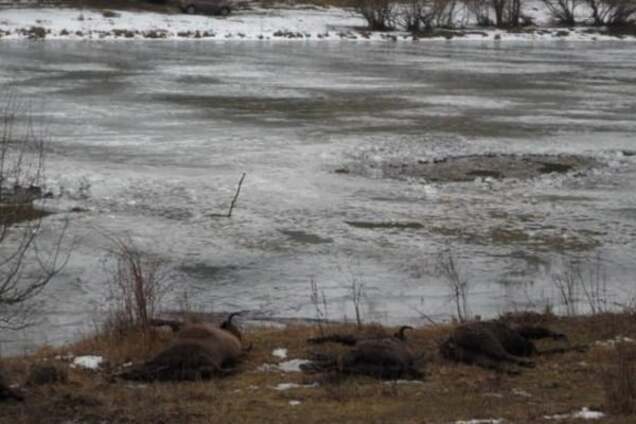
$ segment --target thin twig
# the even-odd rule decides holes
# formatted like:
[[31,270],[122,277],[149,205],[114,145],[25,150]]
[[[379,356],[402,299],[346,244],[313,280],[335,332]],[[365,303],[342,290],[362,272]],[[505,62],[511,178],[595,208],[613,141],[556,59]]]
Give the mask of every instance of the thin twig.
[[207,215],[213,217],[225,217],[230,218],[232,214],[232,212],[238,199],[242,185],[243,182],[246,176],[246,173],[243,173],[240,179],[238,184],[237,189],[232,200],[227,214],[219,214],[215,213]]
[[229,218],[231,217],[232,213],[234,207],[236,202],[238,199],[242,185],[243,182],[246,176],[246,173],[243,173],[239,181],[237,189],[235,194],[230,205],[230,207],[227,216]]

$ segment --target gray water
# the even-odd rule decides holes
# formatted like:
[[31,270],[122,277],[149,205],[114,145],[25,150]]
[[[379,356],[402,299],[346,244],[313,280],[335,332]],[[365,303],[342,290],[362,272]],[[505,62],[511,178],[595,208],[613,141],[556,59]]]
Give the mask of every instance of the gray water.
[[[469,286],[470,313],[491,316],[513,309],[562,307],[552,276],[563,272],[566,259],[601,257],[610,304],[624,304],[632,300],[636,246],[636,158],[623,153],[636,149],[636,48],[630,43],[533,43],[453,42],[388,43],[134,42],[0,42],[0,81],[31,101],[34,116],[51,136],[47,166],[48,188],[61,197],[47,202],[46,207],[64,211],[78,205],[91,211],[73,215],[70,233],[78,242],[67,267],[47,290],[38,327],[10,336],[9,349],[21,349],[42,341],[59,343],[90,329],[106,307],[105,234],[129,234],[142,249],[160,256],[176,270],[170,308],[185,290],[194,309],[209,311],[248,310],[265,317],[315,317],[310,298],[310,281],[314,279],[327,298],[329,319],[353,318],[351,284],[363,285],[362,318],[387,323],[425,323],[424,315],[443,320],[455,311],[446,282],[434,272],[438,253],[450,248]],[[586,173],[546,174],[530,180],[476,181],[447,184],[412,178],[385,178],[381,166],[391,161],[421,161],[484,153],[580,154],[599,163]],[[231,220],[209,216],[226,211],[243,171],[247,176]],[[58,229],[66,214],[60,212],[45,221]]]

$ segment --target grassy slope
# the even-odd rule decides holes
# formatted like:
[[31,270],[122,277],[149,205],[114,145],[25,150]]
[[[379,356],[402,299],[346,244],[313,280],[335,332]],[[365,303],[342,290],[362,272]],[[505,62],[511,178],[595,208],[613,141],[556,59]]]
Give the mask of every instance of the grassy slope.
[[[578,410],[585,406],[596,409],[606,409],[602,381],[615,354],[612,349],[595,345],[586,353],[575,352],[537,358],[537,367],[516,376],[503,375],[469,366],[447,363],[436,356],[436,341],[448,333],[449,327],[417,329],[410,339],[416,348],[427,353],[425,364],[427,376],[424,384],[389,384],[362,377],[341,380],[295,373],[259,372],[256,368],[266,362],[277,362],[270,352],[277,347],[288,347],[290,358],[306,356],[307,346],[303,340],[317,333],[314,327],[291,327],[283,330],[261,329],[251,331],[246,335],[255,347],[239,373],[227,378],[206,382],[172,384],[166,383],[140,385],[110,380],[106,371],[98,373],[70,369],[70,381],[66,384],[25,388],[27,400],[24,404],[6,403],[0,406],[0,423],[15,423],[101,422],[132,423],[366,423],[444,423],[473,418],[505,418],[507,422],[522,423],[549,422],[542,416]],[[144,342],[137,334],[122,339],[90,338],[63,349],[45,349],[30,357],[9,359],[5,364],[12,381],[25,381],[30,363],[46,360],[50,361],[61,352],[104,354],[113,365],[149,356],[170,339],[169,333],[159,333]],[[628,315],[609,315],[600,317],[554,319],[549,326],[570,335],[573,343],[592,343],[619,335],[636,337],[635,317]],[[306,384],[320,381],[320,387],[276,391],[271,387],[284,382]],[[611,423],[636,423],[635,416],[610,416],[600,421]],[[302,401],[299,406],[290,406],[289,400]]]

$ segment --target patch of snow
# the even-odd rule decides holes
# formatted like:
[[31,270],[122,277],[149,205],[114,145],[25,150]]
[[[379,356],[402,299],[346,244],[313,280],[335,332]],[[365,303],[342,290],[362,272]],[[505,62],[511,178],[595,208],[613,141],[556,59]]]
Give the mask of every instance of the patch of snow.
[[281,383],[276,386],[272,388],[275,390],[280,391],[284,391],[292,389],[303,388],[315,388],[319,387],[319,383],[314,383],[306,385],[303,385],[295,383]]
[[79,356],[75,358],[70,366],[73,368],[77,368],[77,367],[86,369],[97,370],[103,362],[103,357],[94,355],[88,355],[84,356]]
[[603,412],[590,410],[589,408],[583,407],[580,411],[564,414],[560,414],[548,416],[543,416],[547,420],[560,420],[573,418],[578,419],[585,419],[594,420],[603,418],[605,415]]
[[149,386],[146,384],[128,384],[124,387],[131,389],[139,390],[147,388]]
[[287,349],[283,348],[278,348],[273,350],[272,355],[281,359],[286,359],[287,357]]
[[493,392],[489,392],[487,393],[483,393],[482,396],[486,397],[490,397],[500,399],[504,397],[502,394]]
[[469,420],[463,420],[455,421],[455,424],[500,424],[504,422],[504,420],[502,419],[473,419]]
[[301,372],[300,366],[304,364],[312,363],[310,360],[302,359],[293,359],[291,360],[282,362],[278,364],[264,364],[259,367],[258,366],[258,370],[264,372]]
[[64,361],[69,362],[71,361],[76,357],[72,354],[67,354],[65,355],[56,355],[54,359],[61,361]]
[[628,344],[634,343],[634,339],[627,337],[618,335],[614,339],[610,339],[601,341],[597,341],[596,340],[595,345],[606,348],[613,348],[617,345],[615,344],[624,343],[630,343]]
[[297,406],[301,404],[301,402],[297,400],[290,400],[289,403],[290,406]]
[[516,388],[513,388],[512,391],[513,394],[517,396],[529,398],[533,396],[528,392],[524,390]]

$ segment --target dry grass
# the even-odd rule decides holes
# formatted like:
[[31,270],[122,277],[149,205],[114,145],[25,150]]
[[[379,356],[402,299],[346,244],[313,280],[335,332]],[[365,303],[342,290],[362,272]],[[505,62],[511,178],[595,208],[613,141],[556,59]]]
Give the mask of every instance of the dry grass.
[[608,410],[616,414],[632,415],[636,413],[636,347],[629,343],[619,342],[616,346],[610,357],[610,361],[604,368],[603,381],[605,392],[605,405]]
[[[450,327],[419,328],[408,339],[417,350],[426,353],[425,368],[427,376],[423,384],[404,384],[386,383],[363,377],[341,379],[295,373],[261,372],[257,368],[264,363],[274,363],[279,361],[270,354],[274,348],[288,348],[290,358],[308,357],[309,348],[305,339],[319,334],[316,327],[294,326],[283,329],[250,329],[245,337],[255,345],[247,360],[233,376],[206,382],[182,383],[162,383],[141,385],[110,379],[109,367],[98,373],[70,368],[69,383],[25,388],[27,400],[23,404],[5,403],[0,410],[0,423],[52,423],[71,422],[94,423],[298,423],[445,423],[474,418],[504,418],[506,422],[519,423],[547,422],[543,416],[580,410],[583,406],[612,412],[606,401],[605,383],[608,367],[617,355],[612,345],[596,345],[595,341],[611,339],[619,335],[636,338],[636,328],[633,315],[605,315],[593,317],[549,318],[548,323],[554,330],[568,334],[574,344],[584,343],[592,345],[588,352],[574,352],[537,358],[537,367],[516,376],[501,375],[474,367],[447,363],[436,355],[436,342],[450,332]],[[42,361],[57,362],[54,358],[61,353],[102,354],[113,367],[131,360],[138,361],[150,356],[169,341],[171,334],[166,331],[157,331],[145,337],[133,332],[116,341],[107,337],[92,337],[61,349],[44,349],[29,357],[8,359],[5,364],[12,382],[25,382],[31,364]],[[285,382],[309,384],[318,381],[319,387],[277,391],[272,387]],[[635,416],[611,415],[599,422],[618,423],[634,423]],[[355,331],[353,327],[337,327],[329,331]],[[377,327],[365,327],[364,331],[373,332],[384,331]],[[291,400],[301,401],[296,407],[289,404]]]

